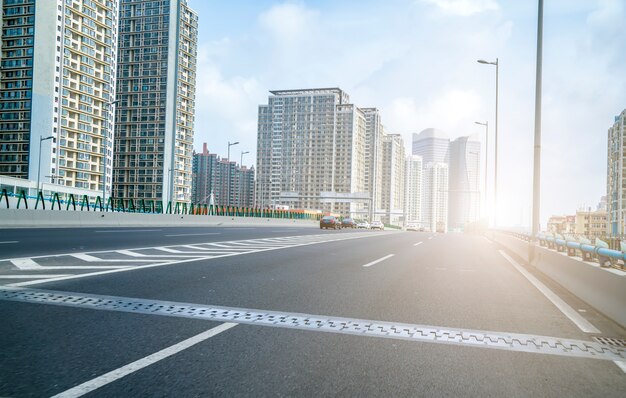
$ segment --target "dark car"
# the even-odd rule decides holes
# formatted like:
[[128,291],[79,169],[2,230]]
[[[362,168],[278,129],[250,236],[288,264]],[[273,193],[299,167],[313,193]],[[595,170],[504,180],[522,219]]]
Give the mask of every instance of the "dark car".
[[342,227],[345,228],[356,228],[357,224],[352,218],[344,218],[342,221]]
[[320,221],[320,229],[325,229],[329,228],[336,229],[341,229],[341,222],[334,216],[324,216]]

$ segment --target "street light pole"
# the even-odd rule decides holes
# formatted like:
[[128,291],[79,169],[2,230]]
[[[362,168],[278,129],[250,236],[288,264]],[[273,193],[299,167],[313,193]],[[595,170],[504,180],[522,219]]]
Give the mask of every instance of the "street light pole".
[[231,194],[230,187],[231,183],[230,178],[231,178],[230,169],[230,147],[239,144],[239,141],[232,143],[229,140],[228,145],[227,166],[228,170],[227,177],[228,178],[227,183],[227,206],[230,206],[230,192]]
[[[543,0],[538,0],[538,19],[537,42],[536,75],[535,115],[534,152],[533,183],[533,203],[532,226],[532,239],[534,240],[539,232],[540,212],[540,172],[541,150],[541,105],[542,83],[542,47],[543,25]],[[535,254],[535,247],[531,244],[530,263],[532,264]]]
[[495,62],[492,62],[483,60],[479,60],[476,62],[483,64],[493,65],[496,67],[495,82],[495,130],[494,137],[495,135],[494,152],[494,197],[494,227],[497,226],[497,216],[498,212],[497,199],[498,188],[497,190],[498,174],[498,121],[499,89],[499,60],[500,59],[496,58]]
[[247,151],[243,151],[241,152],[240,167],[243,167],[243,156],[244,154],[248,154],[251,152]]
[[37,194],[38,196],[40,189],[40,182],[41,164],[42,144],[43,141],[49,140],[54,138],[54,136],[49,136],[47,137],[40,137],[39,154],[38,160],[37,179],[37,184],[36,188]]
[[119,102],[121,100],[116,100],[105,103],[104,116],[103,143],[103,176],[102,199],[102,205],[106,206],[105,198],[106,194],[106,182],[107,166],[106,162],[107,158],[108,140],[108,125],[109,107]]
[[488,121],[485,121],[484,123],[476,121],[475,124],[485,126],[485,157],[484,178],[484,188],[485,208],[485,212],[487,208],[487,197],[488,193],[487,188],[487,175],[488,167],[487,169],[488,157]]

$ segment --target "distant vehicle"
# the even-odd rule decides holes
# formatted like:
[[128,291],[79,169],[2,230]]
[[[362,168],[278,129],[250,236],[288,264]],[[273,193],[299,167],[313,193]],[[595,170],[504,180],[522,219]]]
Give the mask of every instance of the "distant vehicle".
[[380,221],[373,221],[370,225],[370,229],[375,229],[384,230],[384,224]]
[[341,222],[334,216],[324,216],[320,221],[320,229],[326,229],[330,228],[335,229],[341,229]]
[[346,217],[348,218],[344,218],[341,223],[343,228],[350,228],[354,229],[357,225],[355,221],[351,218],[350,218]]
[[407,223],[406,230],[409,231],[419,231],[419,226],[417,224],[413,223],[409,223],[408,225]]
[[358,229],[370,229],[370,224],[368,222],[364,221],[358,223],[357,226]]

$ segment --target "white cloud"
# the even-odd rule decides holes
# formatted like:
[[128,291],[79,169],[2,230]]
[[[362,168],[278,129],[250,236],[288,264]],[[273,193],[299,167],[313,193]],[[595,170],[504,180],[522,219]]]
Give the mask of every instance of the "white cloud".
[[276,5],[264,12],[259,17],[259,22],[261,27],[272,35],[277,42],[286,45],[290,45],[295,44],[303,40],[310,38],[315,30],[313,28],[318,22],[318,12],[299,3],[293,3],[290,2]]
[[419,0],[423,2],[434,5],[445,13],[454,15],[465,16],[469,16],[487,11],[494,11],[499,9],[498,1],[492,0]]

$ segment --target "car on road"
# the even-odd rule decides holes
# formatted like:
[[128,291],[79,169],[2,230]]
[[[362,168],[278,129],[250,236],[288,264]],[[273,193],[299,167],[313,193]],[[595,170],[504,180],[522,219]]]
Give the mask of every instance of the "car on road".
[[341,222],[334,216],[325,216],[320,219],[320,229],[326,229],[330,228],[335,229],[341,229]]
[[370,229],[370,224],[366,221],[362,221],[357,224],[357,228],[360,229]]
[[356,223],[352,218],[346,217],[341,222],[343,228],[352,228],[352,229],[356,228],[357,224]]
[[407,223],[406,230],[409,231],[419,231],[419,226],[417,224],[413,223],[409,223],[408,225]]
[[384,230],[384,224],[380,221],[373,221],[370,225],[370,229],[373,229]]

